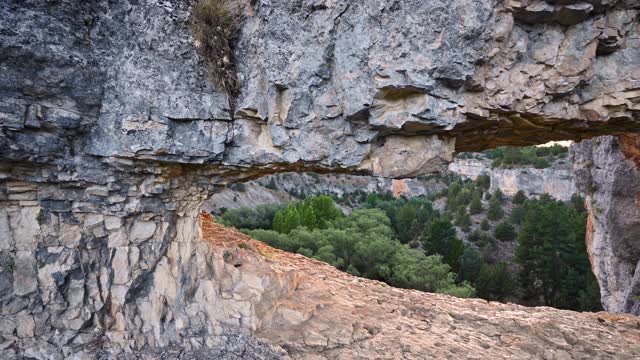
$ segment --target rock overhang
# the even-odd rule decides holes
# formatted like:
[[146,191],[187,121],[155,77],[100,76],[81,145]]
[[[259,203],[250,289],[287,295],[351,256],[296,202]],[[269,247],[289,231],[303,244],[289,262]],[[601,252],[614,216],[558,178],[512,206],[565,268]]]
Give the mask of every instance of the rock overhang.
[[[95,156],[150,160],[173,163],[233,166],[303,163],[318,167],[372,171],[366,165],[376,161],[388,137],[419,137],[448,144],[455,138],[455,151],[477,151],[501,145],[529,145],[554,140],[590,138],[599,135],[638,131],[638,64],[637,9],[626,3],[590,3],[589,16],[567,27],[546,16],[539,21],[525,20],[518,14],[537,8],[587,8],[580,3],[570,4],[474,2],[472,6],[461,0],[442,8],[437,3],[405,2],[402,6],[379,1],[376,6],[347,1],[314,6],[290,6],[285,2],[248,5],[242,31],[236,47],[242,91],[232,112],[229,98],[208,85],[203,65],[196,55],[188,28],[189,7],[183,4],[130,6],[128,16],[119,7],[87,6],[86,13],[97,10],[109,16],[96,15],[83,44],[43,36],[38,39],[42,48],[71,49],[91,63],[94,75],[80,76],[92,80],[93,92],[76,86],[77,97],[60,90],[41,98],[27,91],[5,97],[8,112],[3,143],[11,150],[6,157],[65,161],[60,154],[71,149]],[[68,89],[78,82],[74,74],[53,66],[49,77],[62,79]],[[72,18],[61,6],[49,14],[51,23]],[[616,32],[618,47],[602,56],[596,48],[613,44],[608,36]],[[82,21],[72,20],[69,32],[87,26]],[[16,64],[38,49],[29,53],[13,52]],[[65,127],[65,111],[79,120]],[[108,36],[125,27],[131,32],[128,36]],[[450,157],[451,146],[441,147],[442,160]],[[28,138],[43,145],[34,149],[24,145]],[[64,58],[63,52],[54,52],[49,57]],[[13,77],[5,77],[9,90]],[[80,141],[68,141],[69,136],[80,137]],[[413,168],[401,176],[418,173]],[[46,9],[33,5],[31,12]],[[19,38],[7,36],[7,44]],[[82,94],[96,94],[95,100]]]

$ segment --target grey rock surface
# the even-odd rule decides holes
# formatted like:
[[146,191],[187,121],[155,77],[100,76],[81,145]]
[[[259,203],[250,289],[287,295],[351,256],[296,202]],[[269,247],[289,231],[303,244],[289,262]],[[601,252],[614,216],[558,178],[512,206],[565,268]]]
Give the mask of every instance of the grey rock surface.
[[[208,84],[203,60],[197,57],[188,24],[191,0],[38,1],[7,0],[0,3],[0,261],[0,338],[4,358],[40,358],[89,357],[101,350],[113,357],[178,346],[185,351],[231,347],[234,336],[249,336],[261,323],[241,298],[228,312],[215,305],[226,293],[213,291],[225,285],[198,236],[198,211],[207,197],[231,183],[283,171],[357,172],[402,178],[445,169],[454,151],[477,151],[495,145],[525,145],[561,139],[579,139],[639,130],[640,43],[637,1],[561,2],[549,7],[543,1],[515,2],[457,0],[446,3],[420,1],[274,0],[244,1],[245,18],[236,48],[242,95],[232,101]],[[253,294],[233,279],[243,297]],[[269,351],[256,350],[255,357],[273,356]]]

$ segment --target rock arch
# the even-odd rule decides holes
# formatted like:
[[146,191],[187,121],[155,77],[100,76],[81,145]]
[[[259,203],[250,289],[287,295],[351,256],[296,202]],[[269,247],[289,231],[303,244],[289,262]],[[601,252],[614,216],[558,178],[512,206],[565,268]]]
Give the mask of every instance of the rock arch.
[[214,299],[192,284],[216,273],[215,264],[200,259],[205,253],[197,239],[198,209],[207,196],[229,183],[280,171],[355,172],[394,177],[414,176],[443,169],[455,151],[475,151],[499,145],[527,145],[554,140],[578,139],[640,131],[639,111],[640,51],[637,6],[631,1],[596,1],[556,4],[539,1],[454,1],[445,8],[434,2],[283,1],[249,2],[236,56],[242,88],[235,114],[230,115],[228,98],[208,85],[202,61],[196,56],[188,29],[189,2],[120,1],[112,2],[4,2],[0,7],[0,69],[0,252],[5,270],[1,275],[4,331],[15,337],[16,353],[36,356],[53,352],[64,356],[107,339],[114,351],[168,345],[187,336],[175,319],[189,319],[191,328],[211,334],[207,341],[236,341],[233,325],[256,327],[255,320],[240,308],[239,317],[218,319],[204,306]]

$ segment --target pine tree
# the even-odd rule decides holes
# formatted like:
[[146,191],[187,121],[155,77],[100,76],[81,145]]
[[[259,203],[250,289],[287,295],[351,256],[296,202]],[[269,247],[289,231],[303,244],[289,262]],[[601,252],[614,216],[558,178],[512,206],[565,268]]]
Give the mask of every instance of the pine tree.
[[595,298],[595,293],[587,294],[586,289],[592,290],[592,274],[585,247],[586,214],[580,214],[573,206],[554,200],[548,196],[543,195],[537,200],[530,200],[525,204],[526,214],[521,225],[516,252],[516,259],[521,269],[519,275],[520,281],[525,292],[525,298],[535,302],[539,299],[543,300],[543,305],[572,309],[588,309],[595,303],[589,299]]
[[466,189],[461,190],[456,196],[456,203],[458,206],[463,205],[468,205],[471,200],[472,195],[470,191]]
[[474,243],[479,241],[481,238],[481,234],[480,230],[476,229],[474,231],[467,236],[467,240]]
[[507,296],[513,292],[514,282],[512,277],[505,262],[500,262],[493,265],[483,264],[479,272],[475,285],[480,297],[489,300],[504,301]]
[[482,205],[479,191],[474,191],[473,193],[471,202],[469,210],[471,214],[478,214],[482,212]]
[[459,278],[462,281],[467,281],[474,284],[482,265],[482,259],[479,253],[474,247],[470,246],[465,248],[464,252],[460,259],[460,263]]
[[476,179],[476,185],[477,187],[486,191],[490,188],[490,176],[486,174],[480,174]]
[[482,220],[481,225],[481,229],[485,231],[488,231],[490,229],[490,225],[487,219],[486,218]]
[[494,194],[491,198],[489,202],[489,206],[487,214],[487,218],[494,221],[500,219],[504,216],[504,212],[501,206],[501,203],[498,197]]
[[395,221],[394,223],[399,240],[403,243],[407,243],[412,240],[415,235],[417,235],[413,232],[414,228],[413,225],[417,218],[417,210],[415,206],[411,204],[407,204],[397,210]]
[[284,214],[282,210],[279,210],[274,217],[272,227],[272,229],[280,233],[284,233],[285,232],[284,227]]
[[308,203],[313,209],[316,219],[316,226],[320,228],[326,228],[330,222],[339,218],[343,216],[342,211],[335,205],[335,201],[330,197],[326,195],[321,195],[313,197],[307,198]]
[[503,241],[510,241],[514,240],[516,236],[516,232],[514,226],[507,222],[501,222],[501,223],[497,225],[494,231],[494,235],[496,239]]
[[282,228],[282,233],[288,234],[294,229],[300,226],[301,224],[300,214],[295,206],[290,206],[285,210]]
[[459,259],[464,251],[464,243],[456,237],[455,229],[449,220],[445,218],[440,218],[432,221],[430,228],[423,238],[423,246],[427,254],[432,255],[440,254],[445,262],[455,271],[457,271],[459,267]]
[[584,198],[582,197],[578,194],[573,194],[570,200],[574,207],[578,213],[582,213],[586,211],[586,209],[584,203]]
[[460,205],[457,210],[456,214],[455,223],[457,226],[461,226],[464,216],[467,215],[466,207],[464,205]]
[[299,226],[303,226],[310,230],[315,229],[317,223],[315,213],[313,208],[309,203],[303,202],[296,207],[299,219]]
[[460,226],[465,233],[467,233],[470,231],[471,221],[470,215],[467,213],[465,213],[460,223]]
[[458,195],[461,191],[462,187],[461,186],[458,182],[455,182],[449,187],[447,197],[447,210],[451,211],[455,211],[460,204],[459,202],[458,204]]

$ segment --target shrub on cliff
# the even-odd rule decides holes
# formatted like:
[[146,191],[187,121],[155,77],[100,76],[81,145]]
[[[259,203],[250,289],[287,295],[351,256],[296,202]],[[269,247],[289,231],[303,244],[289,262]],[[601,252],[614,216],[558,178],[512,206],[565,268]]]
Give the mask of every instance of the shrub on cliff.
[[196,43],[196,48],[198,52],[207,62],[210,81],[221,90],[233,98],[238,95],[239,87],[233,56],[233,43],[240,28],[241,20],[240,4],[233,0],[201,0],[193,6],[191,18],[191,27]]
[[547,168],[551,165],[550,164],[545,158],[537,158],[534,162],[534,167],[537,169],[542,169]]
[[471,231],[471,227],[472,223],[470,215],[467,213],[462,217],[460,226],[462,230],[466,233],[468,233]]
[[516,204],[522,204],[527,198],[523,191],[521,190],[519,190],[515,195],[512,200],[513,203]]
[[483,219],[481,223],[481,229],[485,231],[488,231],[490,229],[490,225],[487,219]]
[[550,147],[538,147],[534,146],[524,147],[515,147],[507,146],[485,151],[483,153],[487,158],[492,159],[492,167],[510,168],[517,165],[532,165],[537,168],[545,168],[550,166],[549,161],[552,161],[559,157],[565,157],[569,148],[557,144]]
[[505,198],[504,194],[500,188],[497,188],[494,193],[493,196],[501,203],[503,203],[505,199]]

